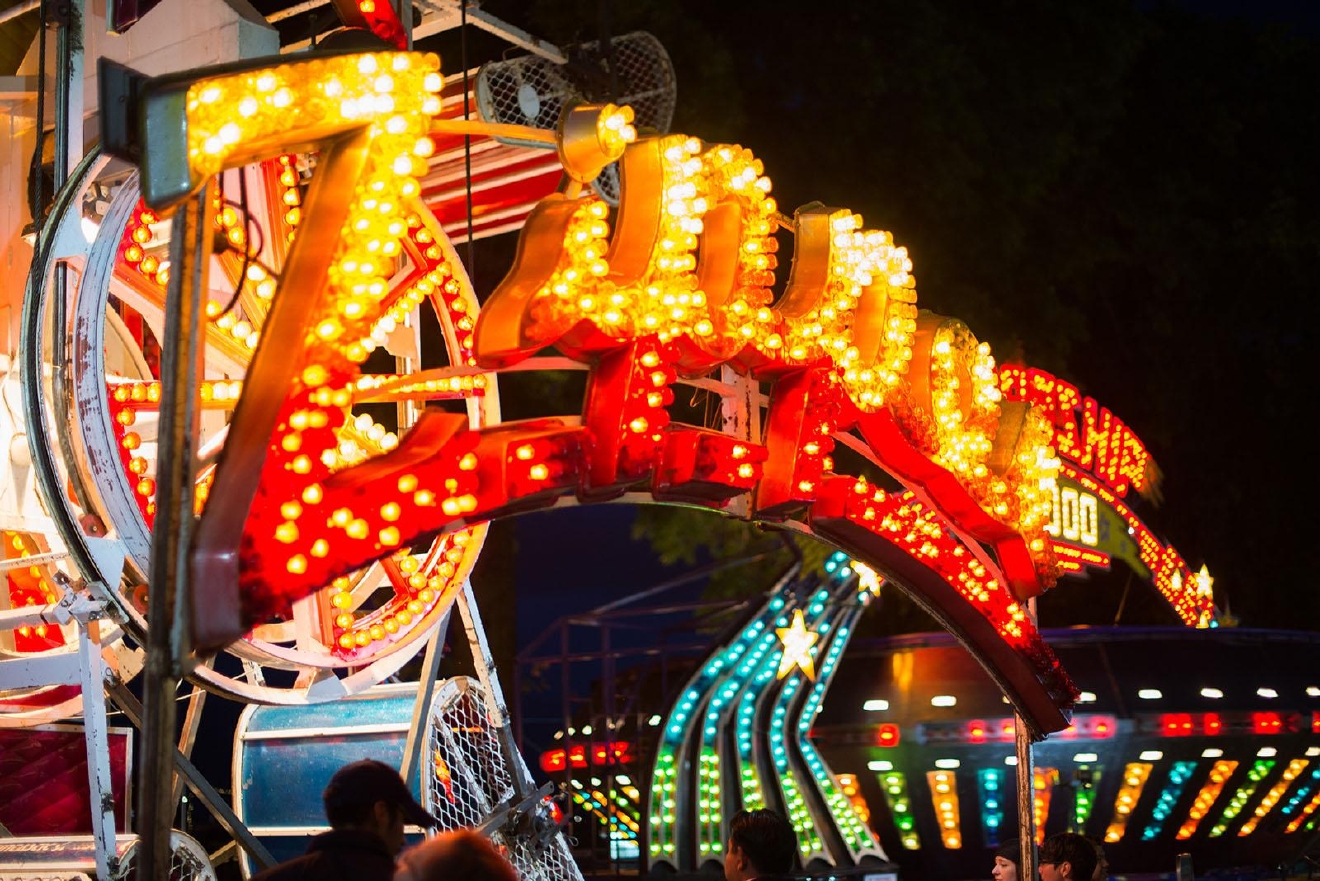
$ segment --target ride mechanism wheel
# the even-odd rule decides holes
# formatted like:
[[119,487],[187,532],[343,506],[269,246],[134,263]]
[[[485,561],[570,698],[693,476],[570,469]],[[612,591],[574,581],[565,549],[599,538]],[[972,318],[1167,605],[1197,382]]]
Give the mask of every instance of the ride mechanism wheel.
[[[37,254],[42,263],[23,305],[40,334],[22,378],[41,415],[29,433],[51,455],[35,457],[46,506],[70,555],[70,573],[108,603],[113,618],[137,645],[145,642],[149,588],[146,577],[155,509],[155,430],[162,388],[157,377],[169,265],[170,220],[159,218],[142,204],[136,170],[117,159],[89,156],[60,195]],[[470,572],[485,537],[484,524],[398,552],[293,605],[291,617],[260,625],[225,650],[242,663],[241,672],[225,672],[226,665],[198,665],[190,675],[206,689],[244,701],[285,704],[327,701],[362,691],[394,674],[427,643]],[[338,431],[337,461],[347,466],[390,451],[416,419],[420,397],[461,408],[474,428],[499,422],[498,394],[493,377],[471,375],[462,345],[478,306],[466,273],[438,223],[420,203],[370,339],[379,349],[359,378],[352,416]],[[206,302],[205,378],[199,390],[204,407],[197,486],[199,511],[226,438],[228,418],[237,400],[291,241],[296,236],[304,190],[315,168],[315,156],[285,155],[222,173],[217,179],[211,285]],[[444,348],[421,389],[406,378],[420,368],[422,308],[435,314]],[[59,709],[66,717],[76,710],[76,698]]]

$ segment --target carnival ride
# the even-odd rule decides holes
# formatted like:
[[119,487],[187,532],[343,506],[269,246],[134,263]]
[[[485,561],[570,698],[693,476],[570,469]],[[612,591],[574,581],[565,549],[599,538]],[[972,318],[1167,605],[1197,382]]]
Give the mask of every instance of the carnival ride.
[[[564,102],[554,130],[481,118],[472,105],[481,71],[442,77],[436,56],[408,50],[416,38],[470,20],[556,63],[564,54],[461,3],[428,3],[417,27],[380,2],[334,2],[357,52],[303,51],[269,24],[307,11],[302,4],[257,15],[239,0],[113,6],[109,27],[76,2],[41,23],[26,75],[8,82],[9,190],[32,189],[7,205],[8,252],[30,273],[5,279],[11,317],[5,424],[10,433],[2,678],[6,728],[83,715],[96,875],[125,873],[107,764],[106,694],[143,734],[136,871],[159,877],[169,863],[169,822],[185,782],[257,863],[270,855],[187,758],[207,691],[255,704],[307,707],[364,694],[427,648],[401,767],[409,776],[428,741],[421,788],[453,824],[481,826],[502,839],[525,877],[563,877],[577,872],[514,743],[468,579],[489,519],[564,504],[615,501],[696,505],[828,540],[912,595],[965,644],[1018,712],[1019,746],[1063,728],[1077,691],[1032,622],[1029,603],[1062,569],[1048,532],[1056,484],[1048,406],[1003,397],[989,352],[961,322],[917,310],[911,261],[888,233],[866,230],[856,214],[812,204],[784,216],[752,151],[662,132],[638,139],[631,108],[517,88],[524,114],[553,98]],[[503,421],[497,391],[501,372],[586,369],[589,386],[581,414]],[[503,283],[479,299],[453,243],[520,228],[519,251]],[[1212,624],[1215,604],[1175,552],[1151,559],[1154,579],[1189,623]],[[457,604],[478,664],[478,680],[435,684],[441,629]],[[853,822],[841,845],[828,832],[807,856],[837,866],[878,855],[874,837]],[[681,424],[670,413],[676,384],[699,388],[721,402],[714,424]],[[1135,486],[1145,471],[1129,444],[1113,442],[1111,468]],[[776,300],[777,235],[794,238],[792,270]],[[176,745],[175,686],[181,677],[197,685]],[[763,771],[805,789],[797,770],[771,762]],[[718,855],[721,825],[708,816],[702,846]],[[803,804],[841,803],[837,783],[825,787]],[[662,70],[630,81],[672,89]],[[177,856],[175,862],[198,878],[212,868]],[[86,119],[100,135],[84,152]]]
[[[594,816],[599,835],[653,870],[694,871],[720,859],[721,818],[745,808],[772,806],[791,817],[807,869],[874,872],[898,868],[917,877],[973,877],[984,873],[989,848],[1018,834],[1020,809],[1029,809],[1037,841],[1056,831],[1077,831],[1102,841],[1119,874],[1168,874],[1174,853],[1188,853],[1198,866],[1268,876],[1302,863],[1320,820],[1320,684],[1311,661],[1320,644],[1315,634],[1226,628],[1190,610],[1180,555],[1135,514],[1127,494],[1155,492],[1158,474],[1137,434],[1099,403],[1043,371],[1006,365],[998,378],[1007,399],[1031,399],[1048,413],[1063,462],[1048,532],[1074,591],[1091,589],[1084,576],[1119,563],[1153,590],[1184,628],[1132,626],[1047,631],[1047,638],[1083,690],[1068,728],[1034,746],[1027,802],[1013,798],[1018,721],[976,663],[946,634],[915,634],[852,644],[857,618],[882,590],[875,573],[837,553],[817,578],[794,570],[694,659],[669,666],[692,671],[663,714],[640,713],[640,707],[566,706],[555,746],[541,755],[541,768],[567,785],[582,813]],[[1212,581],[1204,568],[1191,578],[1196,596],[1209,596]],[[647,665],[633,663],[633,679],[645,681]],[[647,801],[633,780],[651,780]]]

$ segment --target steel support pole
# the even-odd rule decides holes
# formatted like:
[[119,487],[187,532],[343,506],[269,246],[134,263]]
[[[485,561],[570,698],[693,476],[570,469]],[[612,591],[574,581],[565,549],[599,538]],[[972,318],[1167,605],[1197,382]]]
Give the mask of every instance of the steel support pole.
[[58,27],[56,43],[55,132],[54,189],[57,193],[83,158],[84,147],[84,105],[82,85],[84,81],[84,0],[62,0],[57,6]]
[[[178,751],[189,759],[200,726],[201,716],[208,694],[206,690],[194,684],[192,692],[189,696],[188,705],[178,743]],[[186,783],[182,775],[177,772],[174,776],[170,802],[172,810],[177,810]],[[208,667],[214,665],[214,658],[209,658],[204,662]]]
[[[191,761],[170,744],[171,760],[190,788],[239,846],[245,849],[255,862],[263,869],[276,864],[268,849],[253,834]],[[143,731],[144,708],[124,683],[115,680],[108,686],[112,699],[134,726]],[[138,878],[168,877],[168,861],[165,874],[152,877],[140,872]],[[171,788],[167,785],[161,788],[168,794]],[[142,848],[140,852],[144,857],[148,848]],[[168,843],[168,830],[165,838]]]
[[145,839],[138,876],[151,879],[168,875],[170,860],[169,836],[173,814],[173,775],[176,758],[183,759],[176,749],[176,684],[185,676],[184,661],[189,655],[189,550],[195,519],[194,449],[198,440],[199,386],[203,365],[202,300],[207,291],[213,221],[212,184],[207,183],[196,196],[183,202],[174,212],[171,247],[171,278],[167,292],[161,364],[162,387],[157,464],[157,514],[153,531],[149,569],[150,596],[144,682],[143,741],[143,784],[139,793],[138,829]]
[[487,708],[492,726],[496,728],[502,750],[508,759],[509,773],[514,785],[515,798],[523,798],[536,788],[523,764],[515,759],[519,754],[509,722],[507,705],[496,674],[494,659],[488,644],[470,581],[463,584],[457,600],[479,679],[491,703]]
[[[1035,845],[1036,831],[1034,804],[1034,756],[1033,747],[1026,722],[1020,713],[1015,712],[1015,747],[1020,849],[1019,877],[1025,881],[1034,881],[1037,877],[1036,849]],[[1026,602],[1028,617],[1033,626],[1037,624],[1036,601],[1033,596]]]
[[119,871],[116,838],[113,791],[110,776],[109,749],[105,700],[105,680],[106,666],[101,653],[100,621],[94,617],[79,621],[78,631],[85,741],[88,769],[91,818],[98,878],[117,878]]
[[452,607],[445,612],[428,645],[422,667],[408,736],[405,746],[403,764],[400,772],[405,782],[410,784],[412,774],[417,769],[420,759],[421,745],[429,727],[430,707],[435,688],[435,683],[443,653],[444,642],[452,611]]
[[1036,879],[1036,864],[1034,796],[1034,758],[1032,745],[1025,720],[1020,714],[1015,714],[1015,742],[1017,793],[1017,806],[1019,819],[1021,879]]

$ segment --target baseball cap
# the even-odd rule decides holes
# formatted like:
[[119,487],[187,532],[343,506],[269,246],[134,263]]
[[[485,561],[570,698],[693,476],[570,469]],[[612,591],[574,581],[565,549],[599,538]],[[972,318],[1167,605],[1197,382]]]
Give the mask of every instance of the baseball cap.
[[329,814],[332,808],[344,808],[371,804],[382,801],[396,805],[400,808],[407,822],[421,827],[436,827],[440,822],[415,800],[396,769],[372,758],[349,763],[336,771],[323,793],[323,801]]

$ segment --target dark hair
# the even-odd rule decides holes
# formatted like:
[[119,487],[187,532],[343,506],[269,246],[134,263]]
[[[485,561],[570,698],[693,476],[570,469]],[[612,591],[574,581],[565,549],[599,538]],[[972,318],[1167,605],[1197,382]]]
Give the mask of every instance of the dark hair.
[[487,838],[469,829],[458,829],[443,833],[406,851],[399,857],[398,868],[399,873],[407,872],[412,881],[516,881],[520,875]]
[[797,835],[786,818],[774,811],[765,808],[751,811],[741,811],[733,817],[729,829],[729,841],[743,852],[758,873],[767,874],[785,874],[793,871],[797,846]]
[[364,826],[371,821],[374,811],[375,801],[363,801],[348,803],[341,803],[330,801],[324,801],[325,817],[332,828],[338,829]]
[[1094,873],[1097,861],[1095,845],[1085,837],[1076,833],[1065,832],[1052,835],[1044,841],[1040,853],[1041,864],[1068,862],[1072,867],[1072,877],[1078,881],[1089,881]]
[[994,855],[1010,861],[1020,866],[1021,858],[1021,847],[1019,839],[1013,838],[1001,842],[994,850]]

